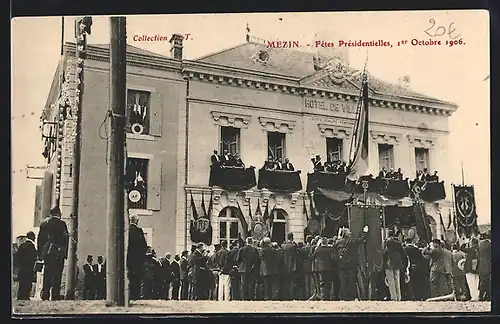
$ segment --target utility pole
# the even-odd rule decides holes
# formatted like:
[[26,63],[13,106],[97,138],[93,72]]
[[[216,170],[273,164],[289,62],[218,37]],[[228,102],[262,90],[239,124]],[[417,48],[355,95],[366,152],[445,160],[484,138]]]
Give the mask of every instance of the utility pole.
[[108,137],[107,164],[108,173],[107,186],[108,195],[107,200],[107,269],[106,273],[107,285],[107,299],[110,305],[125,306],[125,289],[124,285],[125,273],[125,257],[124,253],[125,247],[124,237],[125,233],[124,200],[124,180],[125,118],[126,96],[126,17],[111,17],[110,48],[110,108],[107,120],[107,126],[111,133]]
[[78,242],[78,222],[79,200],[79,185],[80,171],[81,149],[81,135],[82,103],[84,87],[83,84],[84,66],[84,62],[86,58],[87,48],[87,41],[86,36],[91,33],[92,18],[87,16],[75,21],[76,52],[76,77],[75,104],[77,107],[76,112],[73,116],[76,130],[74,141],[72,168],[72,206],[71,221],[69,225],[70,237],[70,241],[68,255],[66,289],[66,300],[73,300],[75,296],[77,248]]

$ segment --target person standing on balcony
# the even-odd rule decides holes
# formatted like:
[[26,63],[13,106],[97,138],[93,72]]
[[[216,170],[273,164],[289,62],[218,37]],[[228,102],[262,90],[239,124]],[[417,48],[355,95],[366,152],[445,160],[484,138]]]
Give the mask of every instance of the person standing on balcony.
[[283,170],[290,171],[295,171],[293,164],[291,164],[288,158],[285,158],[285,162],[283,166]]

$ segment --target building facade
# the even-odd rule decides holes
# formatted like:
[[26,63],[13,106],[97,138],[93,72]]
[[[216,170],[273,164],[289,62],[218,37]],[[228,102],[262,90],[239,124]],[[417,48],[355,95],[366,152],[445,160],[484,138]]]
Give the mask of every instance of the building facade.
[[[306,223],[302,205],[309,203],[306,192],[307,174],[312,172],[311,158],[319,154],[324,162],[327,157],[347,161],[356,116],[360,85],[355,76],[347,76],[343,68],[349,64],[339,58],[315,57],[311,54],[290,49],[275,49],[249,41],[238,46],[194,60],[185,60],[182,55],[182,37],[174,36],[172,40],[172,57],[167,57],[129,46],[127,50],[127,201],[129,213],[139,215],[139,224],[146,233],[148,244],[160,254],[167,252],[180,252],[190,246],[191,195],[199,213],[203,213],[202,202],[207,208],[213,231],[213,243],[223,239],[238,239],[244,229],[240,213],[250,223],[249,212],[267,208],[273,216],[273,234],[279,242],[288,231],[301,239]],[[417,170],[438,171],[441,180],[447,181],[449,117],[457,109],[456,105],[416,93],[404,86],[388,84],[369,75],[370,123],[369,173],[376,175],[382,167],[399,169],[409,178],[413,178]],[[78,258],[80,267],[86,255],[105,255],[106,219],[106,137],[109,132],[103,125],[109,106],[109,49],[107,45],[89,45],[84,70],[84,89],[82,102],[81,159],[79,215]],[[288,158],[299,172],[303,190],[284,193],[254,187],[234,190],[210,185],[210,156],[214,150],[238,154],[247,167],[254,166],[257,171],[268,158]],[[68,220],[71,213],[71,135],[73,124],[70,118],[61,117],[57,102],[61,100],[61,82],[70,84],[65,87],[69,97],[74,95],[74,82],[69,77],[62,82],[57,71],[42,118],[62,126],[49,157],[49,173],[53,175],[52,187],[59,180],[60,190],[52,188],[52,206],[56,203],[58,194],[64,220]],[[440,235],[438,214],[447,215],[452,203],[442,201],[426,205],[426,210],[433,218],[435,235]],[[75,45],[68,43],[58,71],[74,70]],[[452,197],[447,185],[447,196]]]

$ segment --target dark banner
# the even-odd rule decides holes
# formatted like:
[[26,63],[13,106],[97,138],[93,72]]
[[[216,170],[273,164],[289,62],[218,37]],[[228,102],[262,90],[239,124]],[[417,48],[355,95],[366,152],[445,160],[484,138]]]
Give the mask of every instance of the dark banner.
[[344,191],[348,191],[346,187],[346,175],[338,174],[331,173],[327,172],[316,171],[316,172],[308,174],[307,193],[313,191],[318,188],[333,190]]
[[427,219],[425,210],[423,204],[414,204],[413,209],[415,221],[415,226],[419,237],[421,242],[427,243],[431,241],[432,237],[432,233],[428,219]]
[[210,171],[209,186],[218,186],[226,190],[247,190],[251,188],[256,186],[255,168],[251,167],[247,168],[223,167],[223,168],[216,166],[212,166]]
[[301,171],[293,171],[271,170],[260,169],[259,172],[258,189],[267,189],[273,192],[277,192],[286,193],[296,192],[302,190],[302,185],[301,181],[300,176]]
[[457,231],[459,235],[464,235],[467,237],[471,237],[472,234],[477,234],[478,232],[477,218],[474,188],[473,186],[457,186],[453,185],[454,193],[454,197],[456,214],[457,226]]
[[376,207],[365,207],[351,206],[349,210],[349,227],[354,238],[359,238],[363,233],[364,226],[368,226],[368,231],[365,237],[366,244],[360,244],[359,248],[361,265],[365,269],[368,277],[382,269],[383,258],[381,224],[381,209]]
[[399,228],[410,228],[415,226],[415,220],[414,207],[386,206],[385,209],[385,227],[390,228],[396,226]]

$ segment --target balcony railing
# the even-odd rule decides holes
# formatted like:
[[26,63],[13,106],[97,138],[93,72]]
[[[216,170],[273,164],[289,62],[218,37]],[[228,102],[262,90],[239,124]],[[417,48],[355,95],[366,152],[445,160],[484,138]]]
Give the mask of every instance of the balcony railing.
[[308,174],[307,192],[311,192],[318,188],[331,190],[348,192],[363,193],[364,189],[362,185],[365,180],[368,185],[367,192],[375,192],[383,196],[394,199],[398,199],[410,196],[410,190],[416,183],[421,190],[419,194],[421,199],[428,202],[432,202],[446,198],[444,186],[444,182],[418,182],[406,180],[381,179],[368,176],[362,177],[358,183],[353,182],[346,179],[346,175],[318,171]]
[[302,190],[302,185],[300,177],[301,170],[293,171],[277,170],[273,170],[259,169],[259,176],[258,189],[267,189],[274,192],[288,193],[295,192]]
[[255,168],[253,167],[246,168],[211,166],[210,172],[209,185],[212,186],[218,186],[226,190],[232,190],[236,191],[247,190],[251,188],[256,186],[256,181]]

